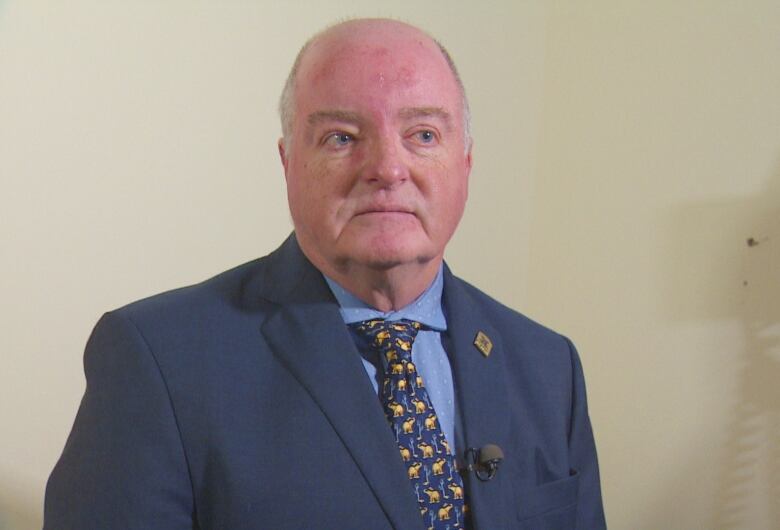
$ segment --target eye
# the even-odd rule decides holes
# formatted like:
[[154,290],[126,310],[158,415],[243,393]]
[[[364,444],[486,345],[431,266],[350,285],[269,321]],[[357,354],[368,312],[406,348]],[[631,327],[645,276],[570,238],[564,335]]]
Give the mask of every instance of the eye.
[[431,145],[437,143],[438,138],[435,131],[428,129],[417,130],[413,135],[413,138],[419,143],[423,145]]
[[324,143],[328,146],[338,148],[345,147],[354,142],[354,137],[350,134],[342,132],[337,132],[331,134],[327,136]]
[[422,131],[421,130],[418,134],[419,138],[425,143],[429,143],[434,141],[435,137],[435,136],[432,131],[426,130]]

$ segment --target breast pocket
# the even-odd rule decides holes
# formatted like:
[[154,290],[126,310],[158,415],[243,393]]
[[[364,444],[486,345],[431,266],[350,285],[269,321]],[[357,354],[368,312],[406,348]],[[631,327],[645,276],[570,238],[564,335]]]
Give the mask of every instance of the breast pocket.
[[518,530],[574,530],[576,522],[576,516],[579,476],[573,469],[569,477],[547,483],[520,491],[518,496],[517,523]]

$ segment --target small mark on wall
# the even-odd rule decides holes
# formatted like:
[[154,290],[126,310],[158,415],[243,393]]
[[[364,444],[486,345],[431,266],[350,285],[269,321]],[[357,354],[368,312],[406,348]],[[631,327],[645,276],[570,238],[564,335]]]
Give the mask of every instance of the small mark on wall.
[[753,247],[757,246],[762,243],[768,241],[769,237],[764,237],[759,239],[752,237],[748,237],[746,241],[748,247]]

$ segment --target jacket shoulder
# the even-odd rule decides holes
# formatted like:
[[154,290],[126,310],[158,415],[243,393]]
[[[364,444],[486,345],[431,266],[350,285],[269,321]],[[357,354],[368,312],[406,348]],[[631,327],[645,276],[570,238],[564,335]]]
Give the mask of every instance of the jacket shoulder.
[[483,312],[504,334],[528,336],[559,342],[563,340],[568,341],[566,337],[520,312],[502,303],[473,285],[455,276],[449,276],[454,286],[461,290],[477,309]]
[[254,277],[262,273],[265,258],[258,258],[218,274],[201,282],[167,291],[137,300],[112,311],[135,321],[142,321],[152,318],[163,318],[186,314],[191,315],[198,312],[207,312],[220,308],[224,309],[237,308],[242,305],[242,295],[245,285]]

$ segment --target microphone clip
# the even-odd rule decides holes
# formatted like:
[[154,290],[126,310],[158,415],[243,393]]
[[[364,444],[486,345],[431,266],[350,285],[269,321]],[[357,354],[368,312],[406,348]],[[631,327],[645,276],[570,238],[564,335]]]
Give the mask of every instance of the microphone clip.
[[468,448],[464,455],[468,471],[473,471],[477,478],[481,481],[486,482],[492,480],[496,475],[498,468],[504,457],[503,452],[500,447],[494,444],[488,444],[478,448]]

